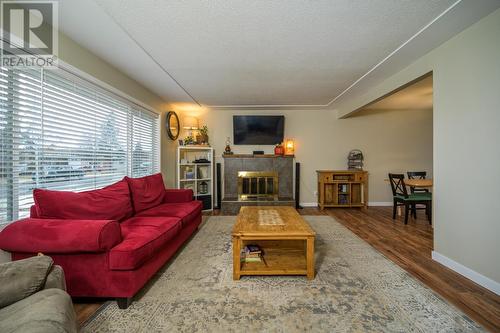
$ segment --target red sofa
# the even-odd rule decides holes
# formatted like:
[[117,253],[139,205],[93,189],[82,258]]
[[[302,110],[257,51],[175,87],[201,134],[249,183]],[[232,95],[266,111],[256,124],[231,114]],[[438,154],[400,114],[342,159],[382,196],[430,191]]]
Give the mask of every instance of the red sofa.
[[63,267],[69,294],[76,297],[112,297],[117,299],[120,308],[127,308],[132,298],[194,232],[201,222],[202,203],[194,200],[192,190],[165,189],[161,173],[141,178],[126,178],[102,189],[77,193],[73,192],[34,189],[33,194],[35,203],[32,207],[30,217],[11,223],[0,232],[0,248],[11,252],[14,261],[35,255],[39,252],[51,256],[56,264]]

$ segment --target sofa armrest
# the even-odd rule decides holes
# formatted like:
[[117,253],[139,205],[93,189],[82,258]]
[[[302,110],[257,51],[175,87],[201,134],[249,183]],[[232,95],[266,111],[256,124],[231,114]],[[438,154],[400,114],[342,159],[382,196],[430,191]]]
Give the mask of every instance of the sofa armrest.
[[26,259],[0,264],[0,308],[4,307],[21,300],[37,292],[43,288],[46,282],[46,279],[53,265],[53,262],[51,258],[47,256],[36,256]]
[[122,241],[121,234],[121,229],[119,223],[113,220],[75,220],[45,219],[27,218],[10,224],[0,232],[0,248],[4,250],[12,252],[33,253],[55,253],[60,254],[90,252],[104,252],[109,250]]
[[193,200],[193,190],[189,189],[167,189],[165,190],[166,194],[164,198],[163,203],[176,203],[189,202]]
[[61,266],[55,265],[53,265],[52,268],[47,276],[43,289],[48,289],[55,288],[60,289],[66,291],[66,287],[65,278],[64,272]]

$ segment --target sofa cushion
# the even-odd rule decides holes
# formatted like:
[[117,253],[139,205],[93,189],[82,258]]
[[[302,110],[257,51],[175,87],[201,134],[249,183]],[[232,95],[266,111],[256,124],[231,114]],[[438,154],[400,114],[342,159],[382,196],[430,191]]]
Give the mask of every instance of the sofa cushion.
[[134,217],[125,221],[121,224],[123,241],[112,249],[109,254],[109,267],[113,270],[133,270],[139,267],[158,252],[163,246],[179,233],[181,229],[181,222],[179,218],[171,217]]
[[124,179],[118,182],[101,189],[81,192],[59,191],[40,189],[33,190],[33,195],[37,210],[38,217],[42,218],[63,219],[85,219],[108,220],[122,220],[131,216],[133,212],[128,184]]
[[71,298],[65,291],[58,289],[45,289],[4,308],[0,309],[0,332],[35,332],[40,333],[44,332],[57,333],[68,333],[77,332],[76,318]]
[[137,216],[163,216],[176,217],[181,219],[184,226],[190,223],[197,215],[201,214],[202,206],[202,201],[189,201],[191,202],[175,203],[168,203],[162,204],[153,208],[143,211],[137,214]]
[[132,201],[135,212],[137,213],[156,206],[163,202],[165,195],[165,188],[161,172],[153,175],[139,178],[133,178],[125,177],[129,185],[132,198]]
[[415,193],[409,194],[407,198],[406,198],[402,195],[397,195],[395,196],[396,198],[408,201],[421,201],[432,200],[432,193],[428,192],[422,192],[418,193]]
[[53,265],[52,268],[47,276],[43,289],[49,289],[53,288],[60,289],[66,291],[66,283],[65,278],[64,271],[61,266],[57,265]]
[[193,190],[189,189],[165,189],[165,197],[163,203],[172,203],[189,202],[193,200]]
[[53,264],[53,260],[47,256],[38,256],[16,261],[8,262],[0,264],[0,309],[27,297],[42,289]]

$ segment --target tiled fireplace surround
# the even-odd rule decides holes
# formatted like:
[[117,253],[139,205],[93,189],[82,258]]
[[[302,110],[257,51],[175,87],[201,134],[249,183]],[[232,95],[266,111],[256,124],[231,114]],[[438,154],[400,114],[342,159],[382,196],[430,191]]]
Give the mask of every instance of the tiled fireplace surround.
[[[293,156],[257,155],[226,155],[224,158],[224,170],[223,185],[224,191],[221,210],[224,215],[234,215],[238,213],[241,206],[270,205],[287,205],[291,206],[295,205],[294,198],[294,160]],[[251,171],[276,172],[278,175],[278,194],[276,199],[263,198],[259,199],[255,198],[249,198],[245,200],[238,199],[238,173],[242,171]]]

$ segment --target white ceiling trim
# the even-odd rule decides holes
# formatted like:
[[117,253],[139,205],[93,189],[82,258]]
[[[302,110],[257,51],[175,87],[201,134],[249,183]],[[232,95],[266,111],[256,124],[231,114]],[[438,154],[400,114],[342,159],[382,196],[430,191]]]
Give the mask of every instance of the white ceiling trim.
[[311,109],[332,109],[337,101],[342,97],[353,90],[354,87],[359,88],[361,82],[368,82],[367,77],[373,77],[371,74],[384,65],[388,63],[393,63],[390,60],[401,53],[401,51],[411,49],[412,42],[425,32],[432,33],[427,31],[438,22],[443,22],[442,18],[448,13],[460,4],[464,0],[457,0],[409,38],[375,65],[336,96],[330,100],[327,104],[231,104],[217,105],[203,104],[195,97],[163,66],[124,28],[113,15],[102,6],[98,4],[106,14],[140,49],[148,57],[158,66],[160,70],[182,90],[196,105],[214,109],[245,109],[249,110],[254,109],[256,110],[261,109],[269,110],[286,109],[304,110]]
[[330,104],[315,104],[311,105],[295,104],[288,105],[280,104],[272,104],[268,105],[258,104],[251,104],[247,105],[243,104],[235,105],[203,105],[206,107],[213,109],[264,109],[268,110],[277,109],[298,109],[302,110],[307,109],[316,109],[327,108]]
[[451,10],[463,0],[458,0],[454,3],[421,29],[387,56],[378,63],[373,67],[366,73],[358,79],[352,84],[329,102],[327,106],[333,105],[332,104],[355,86],[362,80],[367,76],[374,71],[388,60],[400,50],[426,30],[433,24]]
[[139,47],[170,79],[174,81],[177,86],[189,96],[192,100],[195,103],[202,108],[202,104],[185,88],[171,75],[167,69],[166,69],[150,54],[120,23],[104,8],[101,5],[97,4],[105,12],[107,16],[111,18],[116,25]]
[[174,81],[177,86],[188,95],[194,103],[201,107],[207,107],[213,109],[282,109],[327,109],[336,101],[358,84],[366,77],[394,56],[399,51],[420,35],[461,2],[463,0],[457,0],[440,14],[428,23],[383,59],[375,65],[363,75],[355,81],[338,95],[326,104],[313,104],[309,105],[299,104],[273,104],[267,105],[259,104],[211,105],[201,103],[165,68],[133,37],[123,25],[119,23],[117,19],[102,6],[98,4],[102,9],[125,34],[140,48],[170,79]]
[[258,105],[260,104],[252,105],[206,105],[207,107],[215,109],[291,109],[324,109],[328,108],[336,101],[348,92],[370,74],[385,63],[399,51],[420,35],[451,10],[459,4],[463,0],[458,0],[451,5],[436,17],[418,31],[383,59],[375,65],[363,75],[355,81],[338,95],[326,104],[308,105],[302,105],[298,104],[292,105]]

